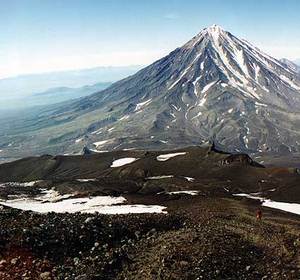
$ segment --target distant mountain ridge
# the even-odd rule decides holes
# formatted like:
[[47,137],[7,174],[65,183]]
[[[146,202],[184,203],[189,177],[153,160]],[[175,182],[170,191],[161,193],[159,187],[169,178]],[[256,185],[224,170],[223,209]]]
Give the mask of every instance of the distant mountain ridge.
[[100,151],[120,149],[140,148],[163,149],[201,144],[210,141],[225,151],[254,153],[261,152],[286,153],[300,151],[300,79],[298,73],[284,63],[266,54],[245,40],[240,39],[218,26],[214,25],[204,29],[188,42],[168,55],[139,71],[135,74],[115,83],[107,89],[83,98],[39,113],[37,121],[29,117],[20,127],[15,127],[13,136],[0,137],[1,142],[9,143],[14,140],[18,145],[30,147],[31,153],[79,153],[84,147]]
[[[133,74],[137,72],[143,66],[124,66],[122,67],[99,67],[87,69],[64,71],[36,74],[22,75],[15,77],[0,79],[0,109],[9,107],[13,109],[13,108],[21,106],[18,101],[39,92],[43,92],[54,88],[61,87],[76,88],[94,85],[98,83],[109,83],[114,82]],[[96,91],[101,89],[99,88],[94,90]]]
[[15,102],[17,104],[23,108],[28,108],[36,106],[42,106],[59,103],[61,102],[86,96],[98,91],[100,91],[106,88],[113,83],[105,82],[107,83],[99,83],[92,85],[88,85],[81,87],[74,88],[66,87],[59,87],[51,88],[47,90],[42,92],[34,93],[31,95]]
[[292,61],[285,58],[283,58],[279,60],[286,65],[286,66],[290,68],[294,71],[300,73],[300,65],[299,67],[300,62],[300,60],[298,65],[297,63]]

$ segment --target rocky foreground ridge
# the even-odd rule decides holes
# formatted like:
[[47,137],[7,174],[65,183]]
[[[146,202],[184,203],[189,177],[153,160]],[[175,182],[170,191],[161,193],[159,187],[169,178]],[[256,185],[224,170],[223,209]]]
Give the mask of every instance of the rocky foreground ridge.
[[[276,201],[299,203],[297,190],[300,176],[294,168],[266,167],[257,163],[245,154],[234,155],[221,152],[212,146],[204,147],[190,147],[173,151],[126,151],[78,156],[50,156],[34,157],[0,165],[0,226],[0,279],[41,279],[45,280],[56,279],[82,280],[103,279],[298,279],[300,275],[300,215],[261,206],[261,201],[234,195],[238,193],[256,194]],[[122,204],[113,205],[117,210],[119,206],[142,205],[149,207],[157,204],[165,210],[152,213],[104,215],[101,207],[95,205],[87,211],[65,213],[57,211],[62,202],[73,207],[84,207],[85,203],[98,197],[104,197],[113,199],[122,198]],[[21,205],[38,205],[34,212],[17,209]],[[258,208],[262,208],[263,216],[261,221],[256,220],[255,214]],[[51,212],[39,212],[46,205],[54,205]]]

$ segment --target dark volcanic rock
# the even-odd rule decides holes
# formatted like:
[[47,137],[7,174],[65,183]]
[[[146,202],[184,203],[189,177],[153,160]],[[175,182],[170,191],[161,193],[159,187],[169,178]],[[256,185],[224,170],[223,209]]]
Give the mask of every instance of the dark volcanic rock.
[[254,161],[246,154],[232,154],[234,155],[229,155],[229,156],[222,160],[222,164],[226,165],[236,163],[241,163],[247,165],[255,166],[256,167],[264,167],[264,166]]
[[[297,190],[299,175],[294,168],[269,167],[265,168],[245,154],[227,154],[210,145],[205,147],[189,147],[174,151],[150,151],[146,152],[141,150],[119,151],[75,156],[45,156],[28,158],[0,165],[0,182],[24,182],[42,180],[33,187],[27,189],[27,193],[37,193],[38,189],[44,188],[48,189],[53,187],[63,194],[76,192],[82,195],[115,195],[140,193],[155,194],[163,191],[198,190],[202,193],[221,194],[225,192],[224,186],[232,192],[256,192],[275,188],[280,189],[295,201],[299,201],[299,196],[290,194],[292,190]],[[128,157],[138,159],[130,164],[112,168],[112,161]],[[23,189],[14,189],[14,192],[7,192],[8,188],[0,188],[0,195],[5,198],[9,194],[14,194],[22,193]],[[156,160],[160,154],[178,153],[180,154],[165,161]],[[193,178],[190,183],[187,178]],[[88,181],[85,179],[93,179]]]
[[168,201],[169,214],[155,214],[108,216],[84,214],[38,214],[5,208],[0,211],[0,277],[7,280],[18,279],[38,280],[45,279],[163,279],[261,279],[265,276],[275,279],[299,279],[299,237],[297,233],[300,224],[298,219],[286,215],[274,216],[274,212],[265,210],[263,221],[257,222],[254,217],[255,205],[247,204],[233,200],[203,198],[199,196],[191,199],[184,197]]

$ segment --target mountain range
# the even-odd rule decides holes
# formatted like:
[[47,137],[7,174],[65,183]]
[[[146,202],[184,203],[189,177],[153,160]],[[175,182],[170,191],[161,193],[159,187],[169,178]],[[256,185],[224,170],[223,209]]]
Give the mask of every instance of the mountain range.
[[[61,88],[68,88],[68,91],[74,92],[74,98],[88,95],[85,93],[93,93],[90,87],[86,92],[84,87],[94,86],[94,92],[102,90],[104,86],[97,86],[101,83],[105,84],[114,82],[133,74],[143,67],[139,66],[130,66],[112,67],[100,67],[85,69],[52,72],[46,73],[21,75],[14,77],[0,79],[0,110],[16,109],[61,102],[66,100],[65,90],[62,94],[60,94]],[[56,91],[57,101],[48,100],[51,102],[47,103],[46,99],[42,100],[38,100],[36,94],[50,90],[53,92]],[[85,94],[82,95],[78,95],[79,91]],[[65,94],[65,98],[61,96]]]
[[98,91],[100,91],[106,88],[113,83],[110,82],[102,82],[91,85],[87,85],[80,87],[67,87],[65,86],[50,88],[45,91],[34,93],[30,95],[19,98],[14,99],[9,105],[4,108],[6,109],[15,110],[18,108],[24,108],[22,109],[30,108],[32,111],[32,107],[39,106],[45,106],[62,102],[69,100],[78,98],[86,96]]
[[106,89],[83,98],[38,110],[9,124],[0,121],[0,146],[2,156],[16,158],[34,154],[53,153],[79,153],[83,151],[102,152],[108,150],[139,148],[163,149],[202,144],[208,141],[213,143],[219,148],[226,151],[255,153],[260,152],[285,153],[300,152],[300,74],[288,61],[280,61],[268,55],[244,39],[240,39],[216,25],[203,30],[180,48],[175,49],[168,55],[139,71],[135,74],[115,83]]
[[279,60],[286,65],[288,67],[293,69],[294,71],[299,73],[300,71],[300,67],[298,62],[297,61],[295,62],[285,58],[283,58]]

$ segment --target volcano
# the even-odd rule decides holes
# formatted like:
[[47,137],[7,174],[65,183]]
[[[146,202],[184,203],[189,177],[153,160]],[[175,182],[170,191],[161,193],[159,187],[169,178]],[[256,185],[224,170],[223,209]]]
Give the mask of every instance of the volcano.
[[[60,153],[77,153],[83,150],[90,152],[101,152],[109,150],[138,148],[149,149],[167,149],[213,142],[216,147],[231,152],[245,152],[249,153],[264,152],[286,153],[300,151],[300,77],[293,67],[268,55],[247,41],[236,37],[215,24],[203,30],[180,48],[175,49],[170,54],[148,66],[133,75],[115,83],[105,90],[80,99],[39,110],[36,116],[27,118],[15,126],[13,135],[7,133],[1,137],[1,142],[10,143],[20,146],[23,154]],[[4,153],[12,151],[13,147],[1,148]]]

